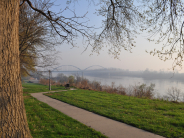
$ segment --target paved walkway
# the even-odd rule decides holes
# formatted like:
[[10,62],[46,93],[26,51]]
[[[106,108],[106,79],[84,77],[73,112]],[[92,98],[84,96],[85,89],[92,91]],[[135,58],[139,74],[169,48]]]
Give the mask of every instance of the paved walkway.
[[163,137],[146,131],[136,128],[120,122],[101,116],[85,110],[68,104],[55,99],[53,99],[49,97],[42,94],[43,93],[49,93],[47,92],[43,92],[41,93],[31,93],[32,96],[38,99],[38,100],[48,104],[50,106],[56,109],[78,121],[96,130],[109,137],[110,138],[163,138]]

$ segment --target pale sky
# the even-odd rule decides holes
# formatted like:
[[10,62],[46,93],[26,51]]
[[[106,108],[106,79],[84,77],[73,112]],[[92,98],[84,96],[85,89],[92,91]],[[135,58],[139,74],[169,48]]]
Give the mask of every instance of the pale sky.
[[[116,68],[127,69],[133,71],[140,70],[144,70],[147,68],[151,70],[153,70],[160,71],[158,70],[170,71],[167,69],[171,69],[173,61],[166,61],[166,62],[159,60],[158,56],[154,56],[154,57],[149,54],[145,52],[145,49],[149,51],[155,49],[153,48],[158,48],[160,49],[162,45],[157,45],[153,43],[155,42],[150,42],[146,40],[145,34],[137,35],[137,39],[135,39],[136,43],[136,47],[132,49],[133,54],[128,52],[123,49],[119,57],[119,59],[114,59],[112,55],[108,55],[107,49],[104,47],[100,53],[100,55],[95,54],[94,52],[92,56],[88,56],[91,54],[91,47],[90,47],[82,54],[81,54],[84,50],[86,45],[82,45],[80,38],[77,42],[78,42],[78,48],[72,48],[72,46],[65,44],[61,45],[56,49],[60,51],[61,51],[60,57],[57,62],[59,63],[58,66],[65,65],[73,65],[83,69],[93,65],[100,65],[106,68],[112,68],[110,67]],[[94,4],[88,5],[86,1],[81,1],[79,0],[75,5],[75,12],[78,14],[82,15],[86,13],[88,11],[87,16],[90,20],[89,24],[98,27],[101,25],[102,17],[95,15],[95,8],[98,8],[93,5]],[[64,8],[66,3],[65,1],[57,0],[55,4],[60,4],[62,5],[51,9],[53,11],[57,11],[60,7]],[[178,72],[184,72],[183,68],[182,70]],[[70,8],[74,8],[72,5]]]

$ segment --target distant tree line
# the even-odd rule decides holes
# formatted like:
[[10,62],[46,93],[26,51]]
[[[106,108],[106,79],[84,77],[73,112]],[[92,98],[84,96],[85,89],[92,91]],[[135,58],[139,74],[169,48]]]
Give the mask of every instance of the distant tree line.
[[101,77],[103,78],[123,76],[130,77],[134,77],[148,79],[172,79],[177,80],[184,81],[184,73],[180,73],[176,72],[175,73],[171,72],[161,71],[162,70],[158,71],[154,71],[147,69],[143,71],[132,71],[120,69],[112,68],[108,69],[92,70],[86,71],[85,70],[84,75],[96,77]]

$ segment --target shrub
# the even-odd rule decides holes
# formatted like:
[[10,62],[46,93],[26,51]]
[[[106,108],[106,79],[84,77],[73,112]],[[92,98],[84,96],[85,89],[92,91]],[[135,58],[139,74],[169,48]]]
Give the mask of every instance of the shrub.
[[140,98],[144,98],[142,97],[153,99],[154,97],[154,90],[155,84],[150,84],[150,86],[146,86],[146,84],[144,84],[137,86],[138,85],[133,86],[129,86],[126,91],[126,93],[130,96],[139,97]]
[[171,101],[175,101],[176,102],[180,100],[180,96],[182,95],[181,90],[175,87],[172,87],[168,89],[167,93],[168,94],[164,96],[166,100],[167,97],[167,100]]
[[[49,85],[49,79],[42,79],[42,77],[39,81],[39,83],[45,85]],[[56,81],[51,80],[50,84],[51,82],[51,85],[62,85],[58,82],[54,82]]]
[[70,85],[72,85],[73,84],[75,79],[74,76],[69,76],[68,79]]

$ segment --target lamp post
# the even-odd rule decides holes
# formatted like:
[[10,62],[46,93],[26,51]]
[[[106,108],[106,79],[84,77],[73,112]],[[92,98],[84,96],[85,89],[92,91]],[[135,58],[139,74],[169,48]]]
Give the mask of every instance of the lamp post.
[[49,90],[51,90],[51,71],[49,69]]

